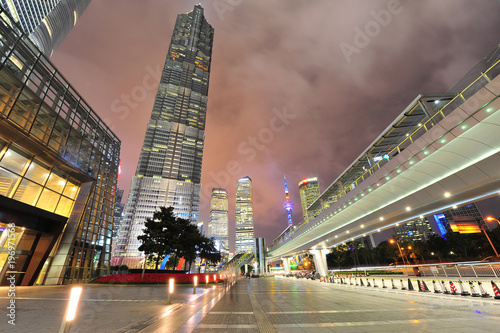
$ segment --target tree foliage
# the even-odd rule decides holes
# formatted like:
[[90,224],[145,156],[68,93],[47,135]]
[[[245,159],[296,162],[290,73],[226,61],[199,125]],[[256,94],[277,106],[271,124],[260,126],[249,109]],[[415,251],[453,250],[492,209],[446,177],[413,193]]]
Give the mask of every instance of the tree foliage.
[[161,260],[167,255],[173,255],[173,266],[175,267],[179,258],[184,257],[189,266],[195,260],[197,256],[213,262],[220,261],[221,255],[215,248],[213,240],[202,235],[194,224],[191,224],[189,220],[175,217],[173,207],[160,207],[160,209],[154,213],[152,218],[147,218],[145,222],[144,234],[137,237],[142,243],[138,250],[143,252],[148,260],[154,260],[156,271]]
[[[329,268],[350,268],[360,266],[380,266],[394,264],[402,264],[407,260],[409,264],[422,264],[426,263],[480,260],[494,256],[494,252],[484,233],[478,234],[464,234],[454,233],[450,229],[444,238],[437,235],[432,235],[425,241],[416,241],[412,243],[400,242],[401,253],[396,244],[391,244],[387,241],[382,242],[376,247],[371,249],[359,246],[358,242],[348,242],[333,248],[327,256],[327,261]],[[498,252],[500,249],[500,226],[488,232],[490,239]],[[400,256],[403,255],[404,259]]]

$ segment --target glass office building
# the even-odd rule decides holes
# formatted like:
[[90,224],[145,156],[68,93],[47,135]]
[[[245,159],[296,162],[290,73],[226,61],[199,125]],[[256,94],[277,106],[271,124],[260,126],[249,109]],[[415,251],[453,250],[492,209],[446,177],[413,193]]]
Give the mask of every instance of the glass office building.
[[64,39],[76,24],[78,20],[91,2],[91,0],[47,0],[43,1],[35,0],[0,0],[0,4],[21,27],[30,38],[49,58],[60,45]]
[[[3,8],[0,8],[0,256],[1,284],[6,285],[6,270],[15,270],[17,285],[76,283],[84,282],[101,275],[108,274],[113,223],[114,195],[117,181],[120,149],[120,142],[117,138],[47,58],[34,44]],[[15,250],[14,269],[8,255],[9,247]]]
[[304,221],[309,221],[310,215],[307,209],[320,195],[319,183],[317,177],[313,177],[311,178],[307,178],[302,180],[298,183],[302,209]]
[[254,223],[252,189],[252,181],[250,177],[246,176],[237,180],[236,193],[236,200],[235,211],[236,223],[235,252],[237,253],[250,251],[254,251]]
[[229,220],[228,209],[228,194],[226,189],[218,188],[212,188],[209,220],[208,229],[208,237],[212,237],[216,240],[219,240],[226,249],[229,245],[228,232],[228,224]]
[[151,115],[147,128],[136,172],[132,180],[131,187],[122,222],[113,252],[113,264],[126,265],[130,268],[139,268],[144,254],[137,249],[141,244],[137,237],[142,234],[146,218],[151,217],[160,206],[173,206],[177,217],[188,219],[193,223],[197,223],[201,188],[201,172],[205,133],[205,125],[212,47],[214,30],[204,17],[204,10],[200,5],[196,5],[193,11],[178,15]]

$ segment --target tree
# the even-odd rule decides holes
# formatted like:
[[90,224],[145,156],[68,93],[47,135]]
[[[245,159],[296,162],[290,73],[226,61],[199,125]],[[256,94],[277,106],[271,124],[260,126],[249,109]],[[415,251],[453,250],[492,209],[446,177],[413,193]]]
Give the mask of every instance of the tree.
[[142,243],[138,250],[144,252],[148,259],[155,261],[155,270],[157,270],[159,262],[168,254],[173,254],[173,258],[172,262],[175,269],[179,258],[184,257],[187,263],[191,264],[195,260],[197,255],[203,258],[220,261],[221,255],[215,248],[213,240],[201,235],[197,227],[188,220],[180,218],[176,218],[173,212],[174,207],[160,207],[160,210],[155,212],[152,218],[147,218],[145,224],[144,234],[137,237]]
[[175,233],[176,229],[176,220],[177,220],[173,214],[173,207],[166,208],[160,206],[160,210],[155,212],[152,218],[146,218],[144,234],[137,237],[142,243],[138,250],[144,253],[148,260],[155,259],[155,270],[157,271],[159,262],[167,255],[172,253],[178,247],[178,234]]

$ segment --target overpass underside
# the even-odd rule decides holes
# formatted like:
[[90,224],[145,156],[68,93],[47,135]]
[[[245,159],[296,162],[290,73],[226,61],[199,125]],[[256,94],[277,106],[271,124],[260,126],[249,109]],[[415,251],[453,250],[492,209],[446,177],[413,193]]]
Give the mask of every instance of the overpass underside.
[[[497,62],[459,93],[451,94],[418,96],[401,115],[322,195],[309,209],[316,209],[316,217],[296,228],[291,235],[269,249],[268,255],[270,259],[293,255],[304,251],[330,248],[338,244],[364,236],[422,216],[446,210],[455,205],[461,205],[499,194],[500,184],[500,98],[500,88],[499,63]],[[374,164],[374,154],[382,157]],[[434,102],[440,109],[431,109]]]

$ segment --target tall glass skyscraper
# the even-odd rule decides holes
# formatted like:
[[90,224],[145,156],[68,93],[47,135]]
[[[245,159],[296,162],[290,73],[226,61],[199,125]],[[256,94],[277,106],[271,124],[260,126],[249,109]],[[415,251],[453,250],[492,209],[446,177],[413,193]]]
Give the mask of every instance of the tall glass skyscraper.
[[308,221],[310,217],[307,209],[320,195],[319,183],[317,177],[308,178],[304,179],[298,183],[302,209],[304,221]]
[[222,243],[219,249],[223,247],[228,248],[229,244],[228,235],[228,194],[226,189],[218,188],[213,188],[211,198],[210,212],[208,228],[208,237],[213,237],[216,242],[219,241]]
[[49,57],[52,55],[54,50],[58,48],[64,39],[75,25],[77,21],[89,5],[92,0],[47,0],[43,1],[37,0],[0,0],[0,3],[10,14],[34,43]]
[[214,30],[204,17],[204,10],[200,5],[196,5],[193,11],[178,15],[151,116],[147,128],[143,145],[135,175],[132,180],[131,187],[122,223],[113,252],[114,264],[124,264],[132,268],[139,267],[144,254],[137,250],[141,243],[136,239],[142,232],[146,218],[151,216],[161,206],[173,206],[175,214],[179,217],[188,219],[193,223],[197,223],[201,188],[201,171],[205,133],[205,125],[211,58]]
[[236,253],[250,251],[254,251],[254,228],[253,205],[252,185],[252,181],[250,177],[246,176],[237,180],[235,213],[236,217],[236,244],[235,251]]

